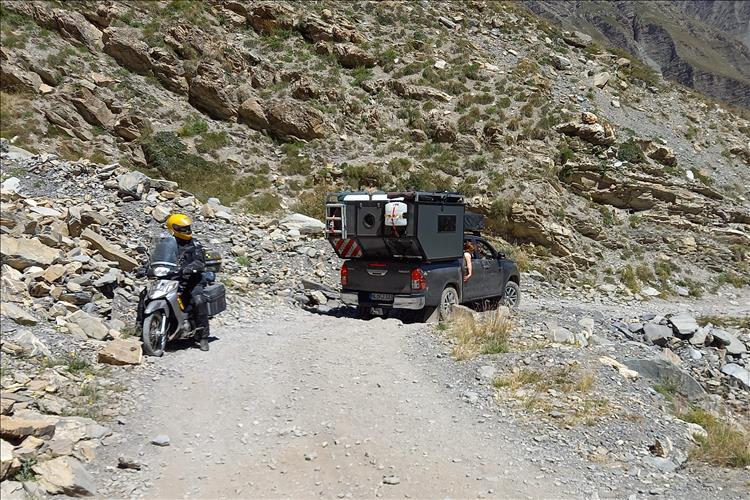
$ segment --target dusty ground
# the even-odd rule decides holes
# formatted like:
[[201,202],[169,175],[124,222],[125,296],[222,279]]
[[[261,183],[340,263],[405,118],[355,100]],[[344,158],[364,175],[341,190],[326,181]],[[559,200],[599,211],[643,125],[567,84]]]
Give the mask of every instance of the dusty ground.
[[[730,483],[722,472],[697,468],[668,476],[616,463],[584,460],[576,451],[575,434],[537,433],[532,426],[522,425],[495,400],[490,387],[479,387],[468,364],[454,362],[430,327],[377,319],[367,322],[321,315],[281,306],[252,307],[241,323],[233,320],[215,328],[210,354],[184,346],[157,360],[149,359],[149,377],[132,396],[139,402],[117,430],[129,438],[107,450],[113,464],[120,455],[142,463],[142,471],[101,470],[102,495],[158,498],[363,497],[436,498],[497,497],[501,498],[644,497],[656,495],[678,498],[742,498],[744,470],[730,475]],[[545,299],[529,299],[523,309],[526,316],[556,308]],[[158,447],[149,442],[162,433],[169,437],[170,446]]]

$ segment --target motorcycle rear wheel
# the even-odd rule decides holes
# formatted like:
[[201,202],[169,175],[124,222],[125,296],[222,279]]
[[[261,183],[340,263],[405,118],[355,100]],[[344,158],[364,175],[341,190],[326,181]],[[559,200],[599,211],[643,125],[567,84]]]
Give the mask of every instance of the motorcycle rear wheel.
[[142,338],[144,353],[150,356],[161,357],[164,353],[167,337],[167,323],[165,315],[162,311],[157,311],[143,319]]

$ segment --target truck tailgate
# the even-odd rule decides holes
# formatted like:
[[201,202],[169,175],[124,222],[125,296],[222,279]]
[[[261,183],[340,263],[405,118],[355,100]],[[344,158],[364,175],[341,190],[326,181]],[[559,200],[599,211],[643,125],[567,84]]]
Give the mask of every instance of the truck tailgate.
[[348,284],[345,289],[351,291],[362,291],[398,294],[403,293],[411,293],[411,270],[419,266],[413,263],[393,261],[379,262],[375,261],[349,260],[346,264],[348,271]]

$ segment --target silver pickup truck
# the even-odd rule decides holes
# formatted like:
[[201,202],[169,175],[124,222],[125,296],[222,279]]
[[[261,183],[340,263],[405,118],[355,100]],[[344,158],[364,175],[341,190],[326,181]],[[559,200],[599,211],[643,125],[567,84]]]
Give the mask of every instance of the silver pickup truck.
[[[418,321],[445,318],[453,305],[485,301],[502,302],[514,309],[520,302],[520,275],[516,264],[494,249],[468,221],[477,219],[465,214],[463,197],[453,193],[409,192],[405,193],[339,193],[330,197],[327,206],[327,236],[338,255],[345,259],[341,268],[341,299],[344,304],[356,307],[360,317],[367,318],[374,314],[385,314],[394,309],[409,310]],[[473,275],[464,281],[466,273],[463,251],[465,241],[470,241],[475,249],[472,258]]]

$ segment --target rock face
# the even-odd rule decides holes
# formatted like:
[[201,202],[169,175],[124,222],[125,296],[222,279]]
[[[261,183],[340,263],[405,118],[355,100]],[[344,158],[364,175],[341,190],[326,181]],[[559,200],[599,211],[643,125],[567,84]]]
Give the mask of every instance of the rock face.
[[[523,3],[531,10],[565,26],[576,26],[587,34],[576,32],[564,34],[565,42],[575,47],[584,48],[591,43],[593,35],[630,52],[660,69],[664,77],[730,102],[735,102],[745,106],[750,105],[750,31],[746,21],[750,16],[750,6],[743,1],[701,2],[682,2],[678,1],[656,2],[646,5],[641,2],[612,2],[602,5],[601,9],[589,10],[584,3],[529,0]],[[712,51],[706,51],[703,46],[713,46]]]
[[86,88],[82,88],[71,97],[70,101],[85,121],[92,125],[99,126],[105,128],[111,128],[114,122],[114,116],[103,101]]
[[33,466],[34,472],[39,475],[39,485],[48,493],[53,495],[60,494],[64,494],[75,497],[84,496],[92,496],[96,494],[96,486],[93,477],[87,472],[79,461],[71,457],[59,457]]
[[109,342],[98,354],[97,360],[101,363],[116,365],[137,365],[142,363],[142,353],[141,344],[138,340],[132,339],[130,340],[114,340]]

